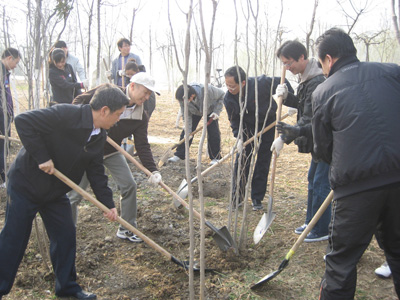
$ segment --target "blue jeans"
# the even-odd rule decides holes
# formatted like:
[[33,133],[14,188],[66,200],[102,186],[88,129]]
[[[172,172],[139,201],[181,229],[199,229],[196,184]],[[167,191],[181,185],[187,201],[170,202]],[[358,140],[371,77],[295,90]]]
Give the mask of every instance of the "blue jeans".
[[[312,159],[310,166],[308,174],[308,195],[307,212],[305,224],[308,224],[328,195],[331,190],[329,180],[329,164],[322,162],[316,162]],[[323,236],[328,235],[328,227],[330,222],[331,216],[331,204],[329,206],[314,227],[311,232],[319,236]]]

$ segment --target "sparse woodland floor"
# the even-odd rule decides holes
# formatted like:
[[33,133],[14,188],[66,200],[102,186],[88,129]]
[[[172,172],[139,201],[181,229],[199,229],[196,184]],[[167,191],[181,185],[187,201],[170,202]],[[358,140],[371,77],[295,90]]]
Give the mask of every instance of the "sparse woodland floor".
[[[307,174],[310,156],[297,153],[297,146],[290,145],[285,147],[278,160],[275,183],[274,210],[277,215],[270,228],[258,245],[253,244],[253,232],[263,212],[253,212],[248,201],[248,229],[247,244],[237,256],[233,251],[222,252],[213,240],[211,230],[206,228],[206,266],[216,270],[205,274],[207,299],[268,299],[285,300],[290,299],[303,300],[318,299],[319,283],[324,271],[324,256],[327,242],[303,243],[286,268],[274,279],[255,292],[248,288],[269,273],[276,270],[287,252],[299,236],[293,233],[295,228],[304,222],[306,208],[307,186]],[[108,222],[99,210],[88,202],[83,202],[79,209],[79,221],[77,231],[77,255],[76,266],[78,274],[78,281],[84,289],[96,293],[99,299],[119,300],[126,299],[189,299],[189,276],[184,270],[144,243],[136,244],[121,240],[115,236],[118,224]],[[145,175],[132,165],[131,167],[138,184],[138,229],[177,258],[184,260],[189,259],[189,212],[184,209],[177,209],[172,205],[173,199],[163,188],[149,185]],[[34,230],[11,292],[4,300],[37,299],[54,299],[54,275],[44,265],[44,260],[40,254],[36,235]],[[397,299],[391,280],[384,280],[375,276],[374,269],[382,264],[385,258],[374,239],[361,259],[358,268],[358,281],[356,299],[361,300],[383,299],[388,300]],[[157,107],[150,121],[149,132],[153,152],[156,162],[174,142],[178,141],[180,129],[175,128],[176,114],[179,106],[170,93],[164,92],[161,97],[157,97]],[[228,224],[228,198],[230,185],[231,161],[227,161],[204,178],[205,218],[218,228]],[[185,165],[183,161],[176,164],[166,164],[161,169],[164,183],[176,191],[185,175]],[[223,156],[228,153],[234,141],[225,112],[220,117]],[[192,177],[196,176],[195,168],[199,138],[198,133],[190,150]],[[4,222],[6,191],[0,190],[0,227]],[[119,191],[110,176],[110,185],[114,192],[114,199],[119,209]],[[193,184],[194,206],[199,211],[197,184]],[[196,218],[196,256],[199,256],[199,223]],[[200,275],[195,275],[196,300],[198,299]],[[172,143],[157,143],[157,138],[168,138]],[[209,161],[204,155],[202,169],[207,168]],[[14,155],[18,149],[18,145],[12,145]],[[265,196],[264,208],[269,195]],[[239,215],[243,214],[243,209],[239,209]],[[296,117],[291,117],[290,121],[294,122]]]

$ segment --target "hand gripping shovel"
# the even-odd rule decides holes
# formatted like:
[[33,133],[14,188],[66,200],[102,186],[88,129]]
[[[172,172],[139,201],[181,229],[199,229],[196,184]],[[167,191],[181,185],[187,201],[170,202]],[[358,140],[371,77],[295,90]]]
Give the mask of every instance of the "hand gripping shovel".
[[289,261],[294,254],[296,252],[300,245],[308,234],[313,228],[327,208],[332,201],[333,197],[333,191],[331,191],[318,210],[306,228],[303,232],[299,237],[296,242],[287,254],[277,270],[269,274],[263,278],[251,287],[252,290],[271,280],[274,278],[288,265]]
[[[117,218],[117,222],[127,229],[132,232],[138,236],[148,245],[155,250],[159,252],[174,263],[178,265],[186,270],[189,268],[189,261],[182,261],[178,259],[173,256],[163,248],[157,244],[152,240],[119,216]],[[104,212],[107,213],[110,211],[107,207],[100,202],[84,190],[63,174],[59,171],[56,168],[53,174],[54,175],[70,187],[77,192],[84,198],[89,201]],[[194,271],[199,271],[200,269],[194,266]]]
[[[179,142],[175,144],[171,147],[163,154],[158,163],[158,164],[159,169],[162,165],[163,166],[167,159],[171,154],[171,151],[176,148],[185,141],[185,138],[184,138],[179,141]],[[203,126],[200,126],[194,131],[190,133],[189,138],[192,138],[195,134],[203,129]],[[207,123],[207,127],[213,121],[213,120],[214,119],[210,118]]]
[[[274,185],[275,179],[276,163],[278,155],[275,150],[272,155],[272,163],[271,174],[270,187],[268,207],[268,213],[264,213],[255,230],[253,234],[253,240],[256,245],[261,239],[270,226],[276,215],[276,213],[272,212],[273,198]],[[278,99],[278,106],[276,116],[276,123],[282,120],[281,115],[283,98],[281,95]],[[282,71],[280,84],[284,84],[285,82],[286,66],[283,66]],[[275,129],[275,139],[280,135]]]
[[[215,232],[213,238],[216,242],[219,247],[222,251],[226,251],[232,247],[236,249],[236,246],[226,226],[221,227],[223,228],[218,229],[208,221],[205,221],[205,223],[211,230]],[[152,173],[142,165],[116,143],[109,137],[107,137],[107,142],[120,152],[130,161],[147,175],[151,177]],[[162,187],[176,199],[177,199],[189,210],[189,205],[180,197],[167,186],[164,182],[160,181],[159,185]],[[195,216],[200,220],[202,216],[195,210],[193,210]]]
[[[237,148],[233,151],[232,151],[217,161],[217,163],[204,170],[201,174],[203,176],[207,175],[209,172],[215,168],[221,163],[226,160],[235,153],[237,152]],[[188,192],[188,185],[187,180],[183,179],[176,193],[183,199],[187,198]],[[257,138],[269,130],[276,125],[276,122],[274,122],[265,127],[263,131],[258,133]],[[249,139],[243,143],[243,147],[244,147],[253,141],[255,137],[254,136]],[[179,201],[174,201],[174,204],[178,209],[181,205]],[[191,184],[197,181],[198,179],[199,178],[195,177],[191,180]],[[289,114],[286,114],[282,116],[281,120],[285,119],[288,115]]]

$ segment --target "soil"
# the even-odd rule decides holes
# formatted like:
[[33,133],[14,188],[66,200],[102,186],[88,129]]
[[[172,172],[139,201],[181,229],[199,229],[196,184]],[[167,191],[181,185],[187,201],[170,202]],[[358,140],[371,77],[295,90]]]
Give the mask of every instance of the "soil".
[[[160,187],[154,187],[149,184],[145,175],[131,164],[131,168],[138,185],[138,229],[166,251],[162,254],[144,243],[132,243],[115,236],[119,224],[108,222],[99,210],[88,202],[83,202],[79,208],[79,219],[77,229],[77,250],[76,267],[78,275],[78,282],[84,289],[97,294],[98,299],[189,299],[189,272],[171,260],[171,255],[179,260],[188,260],[190,243],[189,234],[189,213],[185,208],[175,209],[171,195]],[[301,300],[318,299],[318,288],[325,266],[323,258],[328,242],[303,243],[291,259],[289,264],[276,278],[254,291],[249,288],[270,272],[277,270],[281,262],[298,237],[293,230],[304,222],[307,196],[307,173],[310,159],[309,155],[299,154],[295,145],[286,146],[278,159],[273,199],[276,217],[266,234],[256,246],[253,241],[253,231],[264,213],[251,211],[251,201],[247,202],[247,225],[245,241],[237,254],[233,249],[221,251],[212,237],[214,232],[207,227],[205,233],[205,267],[213,270],[205,273],[205,299],[292,299]],[[39,246],[47,246],[45,242],[37,242],[45,236],[39,216],[10,294],[2,298],[7,300],[34,299],[54,299],[54,277],[45,251],[40,252]],[[205,217],[217,228],[228,225],[228,200],[231,177],[231,160],[227,160],[203,179]],[[165,91],[162,96],[157,98],[157,107],[148,126],[152,150],[156,163],[178,139],[181,129],[174,127],[179,104]],[[356,299],[396,299],[392,280],[385,280],[375,276],[374,269],[382,264],[385,259],[374,238],[358,264],[358,277]],[[164,183],[175,191],[185,177],[185,161],[174,164],[166,164],[160,168]],[[227,154],[234,143],[225,111],[219,120],[223,155]],[[201,134],[197,134],[190,150],[190,168],[192,177],[196,176],[196,163],[199,140]],[[195,218],[195,260],[200,258],[200,222]],[[3,188],[0,192],[0,226],[4,224],[6,196]],[[200,272],[195,272],[193,277],[195,289],[195,299],[200,299]],[[243,207],[238,210],[238,224],[229,228],[238,230],[231,235],[238,238],[243,217]],[[193,205],[199,213],[198,183],[193,185]],[[119,191],[111,176],[109,183],[114,192],[114,200],[119,210]],[[209,160],[204,154],[201,165],[202,171],[208,167]],[[12,153],[17,153],[18,145],[13,143]],[[266,211],[268,193],[263,202]],[[294,116],[288,122],[295,122]],[[38,236],[35,227],[40,231]]]

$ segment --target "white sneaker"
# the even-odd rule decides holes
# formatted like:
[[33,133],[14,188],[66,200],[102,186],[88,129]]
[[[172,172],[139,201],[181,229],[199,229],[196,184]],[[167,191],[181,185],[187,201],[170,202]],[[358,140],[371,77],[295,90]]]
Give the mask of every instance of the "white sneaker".
[[209,165],[212,166],[218,163],[218,159],[215,159],[211,160],[211,161]]
[[169,157],[168,162],[173,163],[177,162],[181,160],[181,158],[177,156],[174,156],[170,158]]
[[136,235],[131,232],[132,231],[118,229],[117,236],[118,237],[122,239],[127,239],[132,242],[139,243],[143,242],[143,240]]
[[383,278],[387,278],[391,277],[391,272],[390,268],[387,263],[388,262],[384,262],[379,268],[375,269],[375,274],[379,277]]

